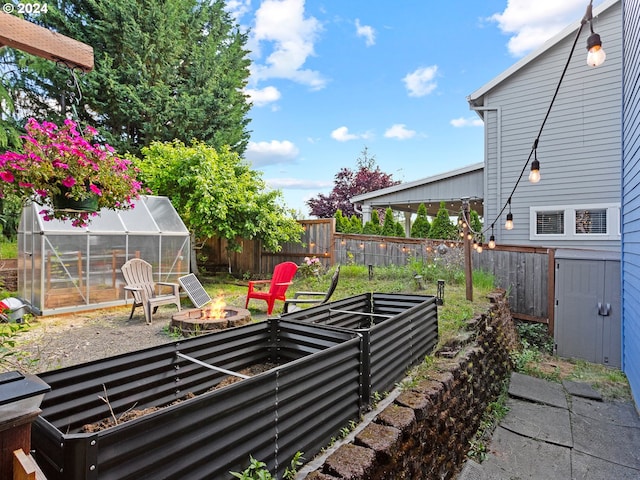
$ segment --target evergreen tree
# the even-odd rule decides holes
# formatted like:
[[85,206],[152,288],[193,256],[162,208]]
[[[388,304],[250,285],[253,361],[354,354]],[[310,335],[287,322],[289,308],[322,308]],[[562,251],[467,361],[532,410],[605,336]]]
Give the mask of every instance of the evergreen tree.
[[395,225],[395,236],[400,237],[405,237],[406,235],[405,229],[402,223],[398,221]]
[[336,232],[340,232],[344,233],[346,225],[345,224],[348,220],[343,216],[342,211],[343,210],[338,209],[335,214],[334,216],[336,220],[335,226],[336,230]]
[[380,220],[378,212],[375,208],[371,215],[371,220],[365,223],[362,233],[372,235],[380,235],[382,228],[380,224]]
[[457,228],[450,219],[448,210],[446,209],[446,205],[444,201],[440,202],[440,207],[435,218],[432,222],[428,237],[432,239],[457,239],[458,235]]
[[427,210],[425,205],[421,203],[418,208],[416,218],[411,228],[411,238],[428,238],[430,228],[431,228],[427,215]]
[[[137,154],[153,141],[171,141],[176,139],[189,143],[194,138],[205,142],[218,150],[228,144],[235,153],[243,154],[249,138],[247,113],[250,107],[242,90],[247,82],[250,61],[245,48],[247,37],[233,21],[222,0],[166,0],[159,2],[152,0],[50,0],[47,15],[34,16],[32,20],[47,28],[90,45],[94,48],[95,70],[80,78],[82,97],[77,113],[81,120],[98,128],[107,141],[119,151]],[[69,74],[50,62],[16,51],[16,64],[19,68],[19,86],[24,95],[22,106],[27,115],[58,122],[67,113],[51,105],[51,99],[59,100],[67,94]]]
[[358,234],[362,233],[363,226],[361,221],[354,213],[350,218],[350,233]]
[[385,217],[383,226],[381,234],[384,236],[394,236],[396,231],[395,223],[396,223],[392,210],[389,206],[385,211]]
[[[483,227],[483,225],[480,219],[479,215],[476,210],[471,210],[470,213],[470,224],[471,228],[473,231],[478,233],[482,231]],[[484,241],[483,237],[485,236],[481,235],[480,235],[478,239],[482,242]]]

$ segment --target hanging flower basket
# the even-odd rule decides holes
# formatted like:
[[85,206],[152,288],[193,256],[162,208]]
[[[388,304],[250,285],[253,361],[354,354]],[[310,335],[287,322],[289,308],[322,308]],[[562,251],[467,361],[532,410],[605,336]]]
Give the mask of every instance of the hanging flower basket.
[[86,226],[94,215],[101,209],[125,210],[133,208],[133,201],[139,197],[141,185],[137,178],[137,171],[128,159],[119,158],[112,147],[107,144],[92,142],[98,133],[94,128],[87,126],[83,135],[74,121],[66,120],[61,128],[50,122],[39,123],[32,117],[26,124],[27,135],[23,136],[23,152],[6,152],[0,156],[0,196],[11,194],[16,195],[27,201],[33,201],[43,206],[41,213],[45,220],[70,220],[74,226]]
[[76,199],[68,197],[64,192],[60,194],[56,195],[52,198],[52,203],[56,212],[71,214],[86,212],[89,213],[94,213],[99,211],[98,203],[98,195],[91,193],[86,198]]

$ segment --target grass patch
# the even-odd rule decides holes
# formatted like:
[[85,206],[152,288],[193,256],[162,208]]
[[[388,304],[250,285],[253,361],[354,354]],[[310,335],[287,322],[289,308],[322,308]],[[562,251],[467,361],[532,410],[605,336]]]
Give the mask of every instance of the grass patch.
[[0,259],[16,259],[18,256],[18,252],[17,241],[12,242],[5,239],[1,239],[0,242]]

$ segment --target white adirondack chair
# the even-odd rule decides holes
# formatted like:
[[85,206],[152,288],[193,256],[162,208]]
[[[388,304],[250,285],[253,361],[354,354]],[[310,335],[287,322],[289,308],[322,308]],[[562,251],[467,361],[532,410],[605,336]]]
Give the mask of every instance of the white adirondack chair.
[[[152,267],[148,262],[141,259],[134,258],[126,262],[122,267],[123,276],[127,284],[124,288],[124,290],[133,293],[134,301],[129,319],[132,318],[135,308],[139,306],[143,307],[147,324],[152,324],[152,314],[156,312],[158,306],[168,304],[176,304],[179,312],[181,308],[179,294],[179,285],[175,283],[163,282],[153,282]],[[163,289],[167,292],[170,289],[169,293],[161,293],[162,287],[169,287]]]

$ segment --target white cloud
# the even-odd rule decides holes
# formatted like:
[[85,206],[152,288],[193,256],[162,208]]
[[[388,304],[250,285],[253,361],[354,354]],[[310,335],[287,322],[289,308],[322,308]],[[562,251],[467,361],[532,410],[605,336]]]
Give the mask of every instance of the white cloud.
[[427,95],[434,91],[437,86],[435,79],[438,69],[437,65],[426,67],[422,67],[406,75],[403,79],[410,96],[415,97],[419,97]]
[[407,129],[405,124],[395,124],[388,129],[387,129],[383,136],[386,138],[395,138],[399,140],[404,140],[412,138],[416,135],[416,131]]
[[244,156],[250,161],[254,167],[270,165],[281,163],[289,162],[295,159],[299,152],[298,148],[291,142],[287,140],[281,141],[273,140],[269,142],[249,142]]
[[586,10],[586,2],[582,0],[538,0],[534,2],[530,0],[508,0],[507,6],[503,12],[492,15],[488,20],[496,22],[503,33],[510,35],[508,43],[508,50],[513,55],[519,57],[538,47],[572,23],[578,24]]
[[274,178],[272,179],[265,179],[266,183],[273,188],[307,189],[320,189],[329,187],[333,185],[333,181],[323,181],[292,178]]
[[365,25],[361,25],[359,19],[356,19],[355,23],[357,36],[365,38],[365,43],[367,47],[375,45],[375,31],[372,26]]
[[450,122],[451,125],[457,128],[464,127],[480,127],[484,125],[483,121],[479,118],[475,117],[469,117],[467,118],[461,117],[456,119],[452,119]]
[[282,97],[278,89],[272,86],[268,86],[261,89],[257,89],[245,88],[245,94],[249,95],[249,99],[253,104],[254,106],[261,107],[277,101]]
[[252,66],[252,81],[256,82],[271,78],[279,78],[288,79],[310,87],[315,90],[323,88],[327,81],[319,72],[303,68],[308,57],[314,55],[314,44],[323,27],[315,17],[305,17],[304,6],[304,0],[264,0],[256,12],[255,17],[255,24],[251,31],[250,48],[259,60],[262,48],[261,42],[266,43],[272,50],[262,64],[255,61]]
[[227,0],[225,3],[225,8],[238,22],[246,13],[250,12],[251,0]]
[[331,132],[331,138],[337,141],[342,142],[359,139],[368,139],[372,138],[372,134],[368,132],[361,134],[354,134],[349,132],[348,127],[342,126]]

